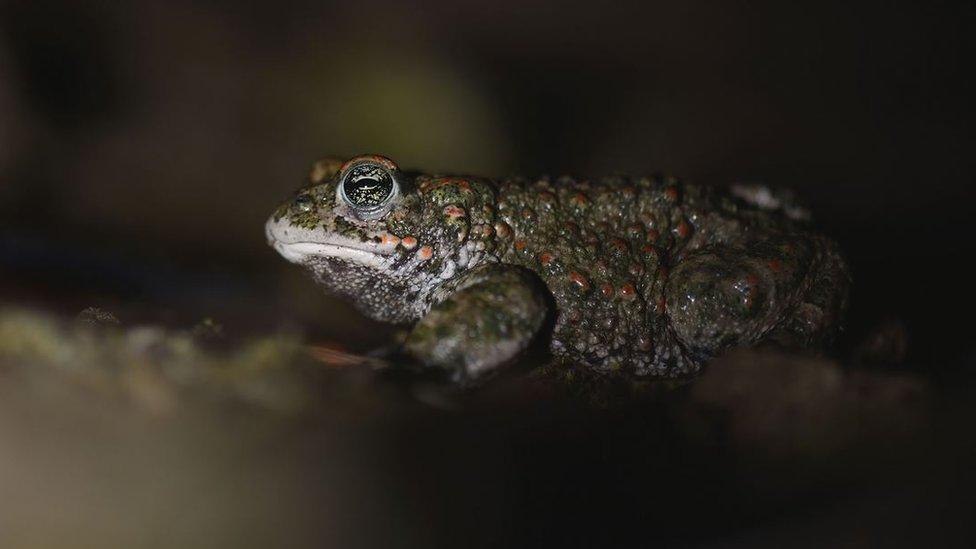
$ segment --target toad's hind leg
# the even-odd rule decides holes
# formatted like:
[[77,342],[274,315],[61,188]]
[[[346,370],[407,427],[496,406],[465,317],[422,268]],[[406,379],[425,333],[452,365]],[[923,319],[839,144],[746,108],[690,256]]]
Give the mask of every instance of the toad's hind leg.
[[696,359],[709,358],[728,348],[752,345],[767,338],[798,346],[806,346],[823,339],[829,328],[835,325],[841,309],[837,304],[837,290],[828,287],[831,282],[840,283],[846,271],[833,246],[825,239],[765,232],[739,245],[715,244],[690,252],[675,264],[665,290],[666,308],[671,325],[685,350]]
[[826,238],[818,237],[813,241],[815,254],[808,275],[804,293],[780,324],[767,335],[768,339],[789,348],[816,351],[828,349],[832,345],[843,325],[843,318],[847,308],[850,284],[850,276],[846,263],[840,254],[836,244]]

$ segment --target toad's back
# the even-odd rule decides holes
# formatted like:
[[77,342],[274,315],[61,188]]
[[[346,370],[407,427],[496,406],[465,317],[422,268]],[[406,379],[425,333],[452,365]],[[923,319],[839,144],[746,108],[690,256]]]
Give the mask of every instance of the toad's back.
[[765,209],[732,194],[663,177],[610,177],[591,181],[562,177],[555,180],[512,178],[498,182],[496,239],[509,241],[497,250],[501,262],[519,265],[538,273],[554,297],[558,313],[550,347],[555,355],[602,370],[669,377],[693,374],[703,359],[726,347],[739,346],[770,336],[792,346],[819,347],[831,341],[846,303],[847,272],[832,242],[809,231],[781,210]]

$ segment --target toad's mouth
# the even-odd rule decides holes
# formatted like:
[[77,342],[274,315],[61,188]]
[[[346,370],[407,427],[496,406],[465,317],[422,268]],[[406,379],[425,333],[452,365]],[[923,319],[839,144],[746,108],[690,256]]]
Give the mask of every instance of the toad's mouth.
[[287,260],[294,263],[303,264],[322,259],[335,259],[372,267],[376,267],[386,264],[394,251],[395,245],[387,241],[376,242],[355,240],[337,235],[330,235],[324,239],[322,234],[316,234],[311,231],[293,227],[284,227],[270,220],[266,227],[266,236],[269,243]]
[[372,267],[378,267],[385,264],[392,251],[383,251],[376,249],[371,250],[347,245],[316,242],[284,242],[275,239],[271,245],[287,260],[294,263],[306,263],[315,259],[332,258]]

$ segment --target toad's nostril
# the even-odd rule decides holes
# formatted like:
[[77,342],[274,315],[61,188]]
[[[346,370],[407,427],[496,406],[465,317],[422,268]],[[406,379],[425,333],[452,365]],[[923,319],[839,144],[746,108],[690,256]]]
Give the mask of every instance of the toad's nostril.
[[305,194],[301,194],[296,196],[293,202],[295,208],[303,212],[307,212],[311,210],[313,206],[313,200],[309,195]]

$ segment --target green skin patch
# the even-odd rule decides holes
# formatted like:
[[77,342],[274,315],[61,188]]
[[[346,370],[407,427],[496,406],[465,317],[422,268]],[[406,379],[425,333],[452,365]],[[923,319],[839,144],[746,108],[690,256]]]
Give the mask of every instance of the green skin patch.
[[[286,257],[307,267],[326,288],[353,301],[365,314],[378,319],[415,325],[404,348],[427,365],[449,370],[458,381],[479,380],[516,358],[541,331],[552,334],[547,346],[563,368],[649,379],[685,377],[697,373],[705,360],[727,349],[772,340],[797,348],[819,351],[829,345],[840,327],[847,300],[849,274],[834,242],[812,232],[808,221],[792,214],[800,210],[766,188],[732,192],[687,184],[670,177],[642,177],[503,179],[401,173],[387,158],[362,156],[344,165],[331,159],[317,163],[307,186],[273,212],[266,229],[270,240]],[[399,186],[383,217],[367,220],[343,194],[353,168],[379,182],[388,170]],[[383,196],[377,191],[364,200],[375,206]]]

